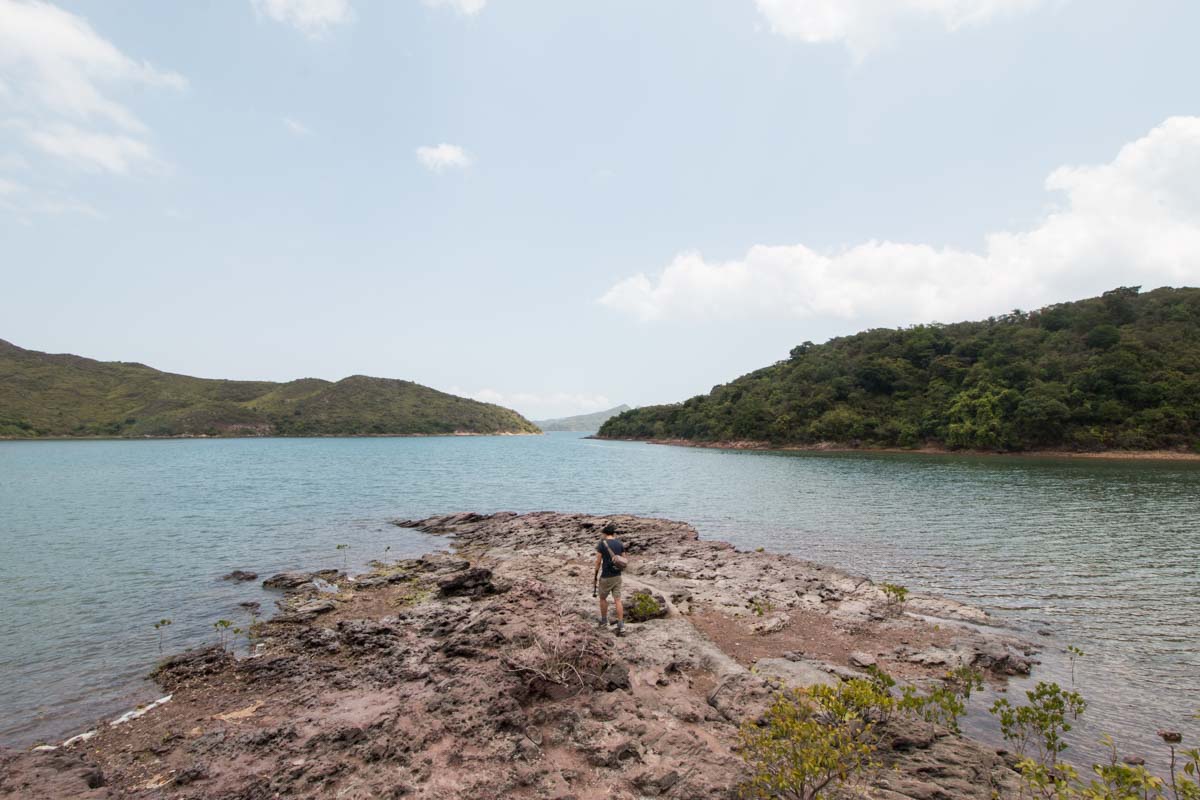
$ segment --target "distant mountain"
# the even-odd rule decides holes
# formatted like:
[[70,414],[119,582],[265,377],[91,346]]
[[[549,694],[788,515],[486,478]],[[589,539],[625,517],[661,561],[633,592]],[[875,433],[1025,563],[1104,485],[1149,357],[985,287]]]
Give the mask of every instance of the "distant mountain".
[[284,383],[204,379],[163,372],[138,363],[102,362],[73,355],[54,355],[23,349],[0,339],[0,437],[116,436],[125,437],[197,435],[229,436],[396,435],[539,433],[538,428],[513,410],[451,395],[409,381],[353,376],[334,382],[309,378]]
[[1162,288],[1142,294],[1139,287],[1120,287],[1095,298],[1053,305],[1030,312],[1016,311],[980,321],[871,330],[817,344],[806,342],[791,349],[790,357],[678,404],[643,407],[608,420],[599,432],[600,437],[804,447],[826,443],[868,447],[935,447],[976,450],[1200,450],[1200,288]]
[[543,431],[566,431],[589,432],[598,431],[603,424],[610,418],[631,409],[625,404],[603,411],[587,414],[535,422]]

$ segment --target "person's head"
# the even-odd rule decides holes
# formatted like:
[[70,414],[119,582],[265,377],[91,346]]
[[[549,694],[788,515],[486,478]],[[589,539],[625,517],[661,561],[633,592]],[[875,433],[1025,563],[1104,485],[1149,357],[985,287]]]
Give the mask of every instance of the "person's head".
[[606,538],[615,536],[618,531],[617,527],[615,523],[609,522],[602,527],[602,532]]

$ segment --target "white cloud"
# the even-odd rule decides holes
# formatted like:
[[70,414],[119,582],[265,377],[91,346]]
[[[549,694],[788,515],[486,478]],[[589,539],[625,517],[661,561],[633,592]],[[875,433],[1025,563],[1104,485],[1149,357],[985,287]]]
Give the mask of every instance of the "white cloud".
[[21,184],[0,176],[0,197],[15,195],[25,191],[25,186]]
[[290,117],[284,116],[282,121],[286,129],[294,135],[302,137],[311,136],[312,130],[302,123]]
[[[114,93],[129,87],[186,88],[186,80],[176,73],[160,71],[149,64],[132,59],[93,30],[86,19],[39,0],[0,0],[0,73],[5,76],[0,88],[0,110],[7,114],[5,129],[16,133],[35,149],[89,169],[125,173],[138,166],[156,166],[161,163],[153,155],[147,128],[131,110],[114,98]],[[23,163],[24,157],[16,153],[4,156],[5,163]]]
[[755,0],[759,10],[775,33],[807,43],[842,42],[858,58],[889,40],[906,25],[933,22],[952,32],[964,27],[984,24],[1002,16],[1024,12],[1042,4],[1046,0]]
[[6,76],[6,89],[0,95],[9,107],[23,113],[41,112],[82,121],[102,120],[128,131],[143,132],[145,126],[126,108],[105,94],[105,87],[120,84],[138,84],[179,89],[187,84],[177,73],[159,71],[147,63],[134,61],[94,31],[85,19],[43,2],[21,2],[17,0],[0,0],[0,69]]
[[640,273],[616,283],[598,302],[646,321],[670,319],[804,318],[853,321],[861,325],[887,325],[984,317],[1016,307],[1027,308],[1096,294],[1119,285],[1163,285],[1200,284],[1200,117],[1174,117],[1123,148],[1112,162],[1095,166],[1061,167],[1046,178],[1046,190],[1066,193],[1066,202],[1028,231],[991,233],[980,252],[921,244],[870,241],[833,253],[820,253],[804,245],[752,246],[742,259],[711,263],[695,252],[678,255],[655,279]]
[[354,19],[354,13],[348,0],[251,0],[253,7],[258,14],[279,23],[291,25],[309,37],[319,38],[336,26],[349,23]]
[[506,393],[487,388],[472,392],[453,387],[448,391],[452,394],[514,409],[531,419],[548,419],[587,413],[608,409],[617,405],[603,394],[559,392],[542,393],[520,392]]
[[431,7],[451,7],[457,14],[465,16],[473,16],[479,13],[487,5],[487,0],[423,0],[425,5]]
[[114,134],[85,130],[74,126],[61,124],[28,130],[27,137],[31,144],[44,152],[74,163],[85,170],[94,171],[106,171],[117,174],[126,174],[137,168],[162,169],[162,164],[155,157],[151,148],[143,139],[126,134]]
[[434,172],[440,172],[450,168],[465,168],[471,165],[472,160],[468,153],[461,147],[453,144],[442,143],[435,146],[422,146],[417,148],[415,152],[418,160],[424,167]]

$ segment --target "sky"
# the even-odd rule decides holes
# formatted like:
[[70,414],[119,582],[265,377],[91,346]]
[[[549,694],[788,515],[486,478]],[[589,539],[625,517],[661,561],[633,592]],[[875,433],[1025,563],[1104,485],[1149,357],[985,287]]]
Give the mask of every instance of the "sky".
[[205,377],[282,380],[362,374],[406,379],[515,408],[533,419],[681,400],[784,357],[794,345],[877,327],[971,319],[1091,296],[1118,286],[1200,285],[1200,4],[1190,0],[615,0],[599,3],[516,0],[237,0],[197,3],[0,0],[0,338],[30,349],[128,361]]

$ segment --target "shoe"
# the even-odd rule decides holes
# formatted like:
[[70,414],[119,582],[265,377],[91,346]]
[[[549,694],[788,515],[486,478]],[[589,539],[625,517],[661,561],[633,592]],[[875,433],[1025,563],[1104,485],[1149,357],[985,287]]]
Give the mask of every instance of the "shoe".
[[606,619],[602,618],[598,621],[597,627],[601,629],[605,629],[609,623]]
[[616,632],[616,636],[623,637],[625,633],[624,625],[622,621],[618,621],[617,626]]

